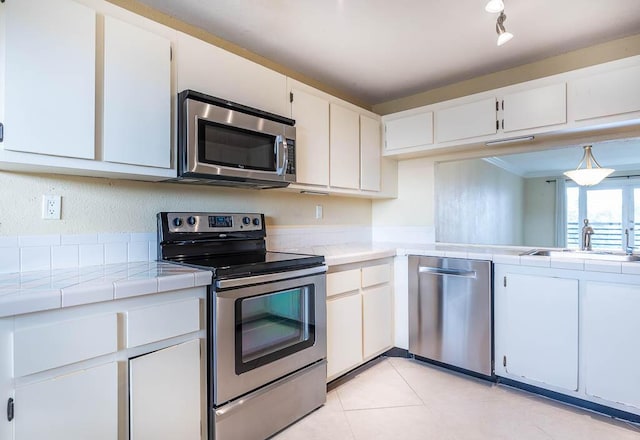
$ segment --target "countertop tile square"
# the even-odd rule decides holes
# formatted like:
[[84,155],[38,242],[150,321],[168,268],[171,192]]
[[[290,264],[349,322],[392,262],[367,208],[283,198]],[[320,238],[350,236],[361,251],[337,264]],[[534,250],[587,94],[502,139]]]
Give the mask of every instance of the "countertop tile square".
[[98,302],[113,300],[114,298],[114,286],[112,282],[110,283],[85,283],[64,288],[61,291],[61,295],[62,307],[67,307]]
[[553,268],[572,270],[585,270],[585,261],[581,259],[565,258],[551,258],[550,263],[550,267]]
[[604,272],[613,273],[622,273],[622,263],[620,262],[599,260],[585,260],[584,262],[585,270],[590,271]]
[[114,298],[117,299],[142,295],[154,293],[158,292],[158,280],[155,278],[145,278],[147,279],[130,280],[132,279],[114,281],[114,285],[115,291]]
[[44,289],[40,290],[20,290],[10,294],[0,296],[0,317],[3,317],[53,309],[57,309],[61,307],[61,294],[60,290],[52,289]]
[[520,258],[520,264],[525,266],[546,267],[550,267],[550,263],[551,259],[547,256],[537,256],[521,255]]
[[187,288],[194,287],[195,285],[195,277],[193,273],[186,273],[184,274],[177,274],[170,276],[161,276],[157,278],[158,286],[158,292],[162,292]]

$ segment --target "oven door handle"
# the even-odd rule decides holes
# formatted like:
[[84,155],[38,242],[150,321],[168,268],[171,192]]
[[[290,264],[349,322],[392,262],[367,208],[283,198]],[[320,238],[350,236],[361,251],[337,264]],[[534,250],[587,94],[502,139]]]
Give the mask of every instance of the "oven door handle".
[[[242,287],[246,287],[250,285],[260,284],[286,280],[301,277],[324,273],[328,270],[326,265],[291,271],[282,272],[238,278],[217,280],[214,285],[220,289],[225,289]],[[234,292],[224,293],[217,292],[218,296],[223,297],[234,297]]]

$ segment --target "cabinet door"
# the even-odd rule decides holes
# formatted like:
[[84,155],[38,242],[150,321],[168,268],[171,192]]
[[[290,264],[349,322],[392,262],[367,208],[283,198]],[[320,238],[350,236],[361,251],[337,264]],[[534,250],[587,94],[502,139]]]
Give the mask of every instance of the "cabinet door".
[[425,145],[429,145],[433,143],[433,111],[413,115],[385,121],[385,150],[395,150]]
[[378,354],[392,347],[393,343],[392,314],[393,314],[392,293],[391,287],[388,283],[370,289],[364,290],[362,294],[363,308],[363,355],[365,359]]
[[574,279],[566,279],[515,274],[507,274],[506,279],[507,286],[504,294],[506,323],[504,327],[507,334],[502,336],[506,339],[505,352],[501,354],[506,357],[506,370],[509,374],[522,377],[569,390],[577,390],[578,370],[578,281]]
[[515,93],[504,95],[502,104],[504,112],[503,117],[503,131],[506,132],[566,123],[566,83],[561,83]]
[[583,299],[583,334],[585,391],[589,395],[640,408],[640,351],[630,347],[637,347],[637,340],[640,333],[640,286],[592,282],[587,282]]
[[291,107],[292,118],[296,120],[296,179],[298,183],[305,184],[329,186],[329,103],[324,99],[301,90],[293,88],[291,92],[293,96]]
[[289,103],[287,93],[286,76],[208,43],[183,33],[178,33],[177,40],[177,82],[179,91],[189,89],[249,106],[280,115],[288,115]]
[[590,76],[572,81],[570,85],[573,91],[571,98],[571,105],[573,112],[573,117],[576,121],[640,111],[640,71],[640,66],[634,66]]
[[87,159],[94,159],[95,95],[95,26],[96,20],[94,11],[73,1],[65,0],[21,0],[2,3],[6,32],[4,40],[6,61],[2,68],[5,69],[4,96],[4,138],[3,147],[8,150]]
[[496,127],[496,101],[493,97],[483,100],[436,111],[435,116],[435,127],[436,141],[439,143],[462,139],[494,134],[497,132]]
[[359,180],[360,174],[360,160],[359,117],[358,113],[354,111],[333,103],[330,106],[330,186],[335,187],[353,189],[358,189],[360,184]]
[[18,414],[15,419],[15,440],[45,439],[50,440],[118,440],[118,371],[116,362],[17,388],[15,392],[15,404]]
[[327,301],[327,375],[329,380],[361,363],[363,359],[362,354],[362,304],[360,292],[352,295],[335,298]]
[[379,121],[364,115],[360,115],[360,188],[363,190],[380,191],[381,187],[381,140],[380,125]]
[[135,440],[175,440],[201,440],[201,413],[203,402],[201,398],[201,377],[200,340],[193,340],[129,360],[130,388],[130,439]]
[[170,43],[167,39],[111,17],[105,17],[104,30],[103,152],[105,161],[164,168],[169,168],[171,164],[171,76]]

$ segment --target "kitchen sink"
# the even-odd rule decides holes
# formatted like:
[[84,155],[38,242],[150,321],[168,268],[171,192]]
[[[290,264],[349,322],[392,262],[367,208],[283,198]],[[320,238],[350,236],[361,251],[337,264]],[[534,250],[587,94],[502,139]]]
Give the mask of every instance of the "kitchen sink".
[[621,252],[603,251],[583,251],[567,249],[557,250],[542,250],[534,249],[519,255],[526,256],[548,256],[554,258],[594,259],[621,262],[627,262],[640,261],[640,255],[629,255]]

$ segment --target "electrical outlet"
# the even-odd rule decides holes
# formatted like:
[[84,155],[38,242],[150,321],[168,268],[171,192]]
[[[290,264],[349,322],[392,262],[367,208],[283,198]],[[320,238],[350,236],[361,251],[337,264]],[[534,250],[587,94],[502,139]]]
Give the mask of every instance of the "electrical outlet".
[[61,219],[61,195],[43,195],[42,216],[43,219]]
[[318,219],[322,219],[323,217],[323,206],[321,205],[316,205],[315,210],[315,218]]

